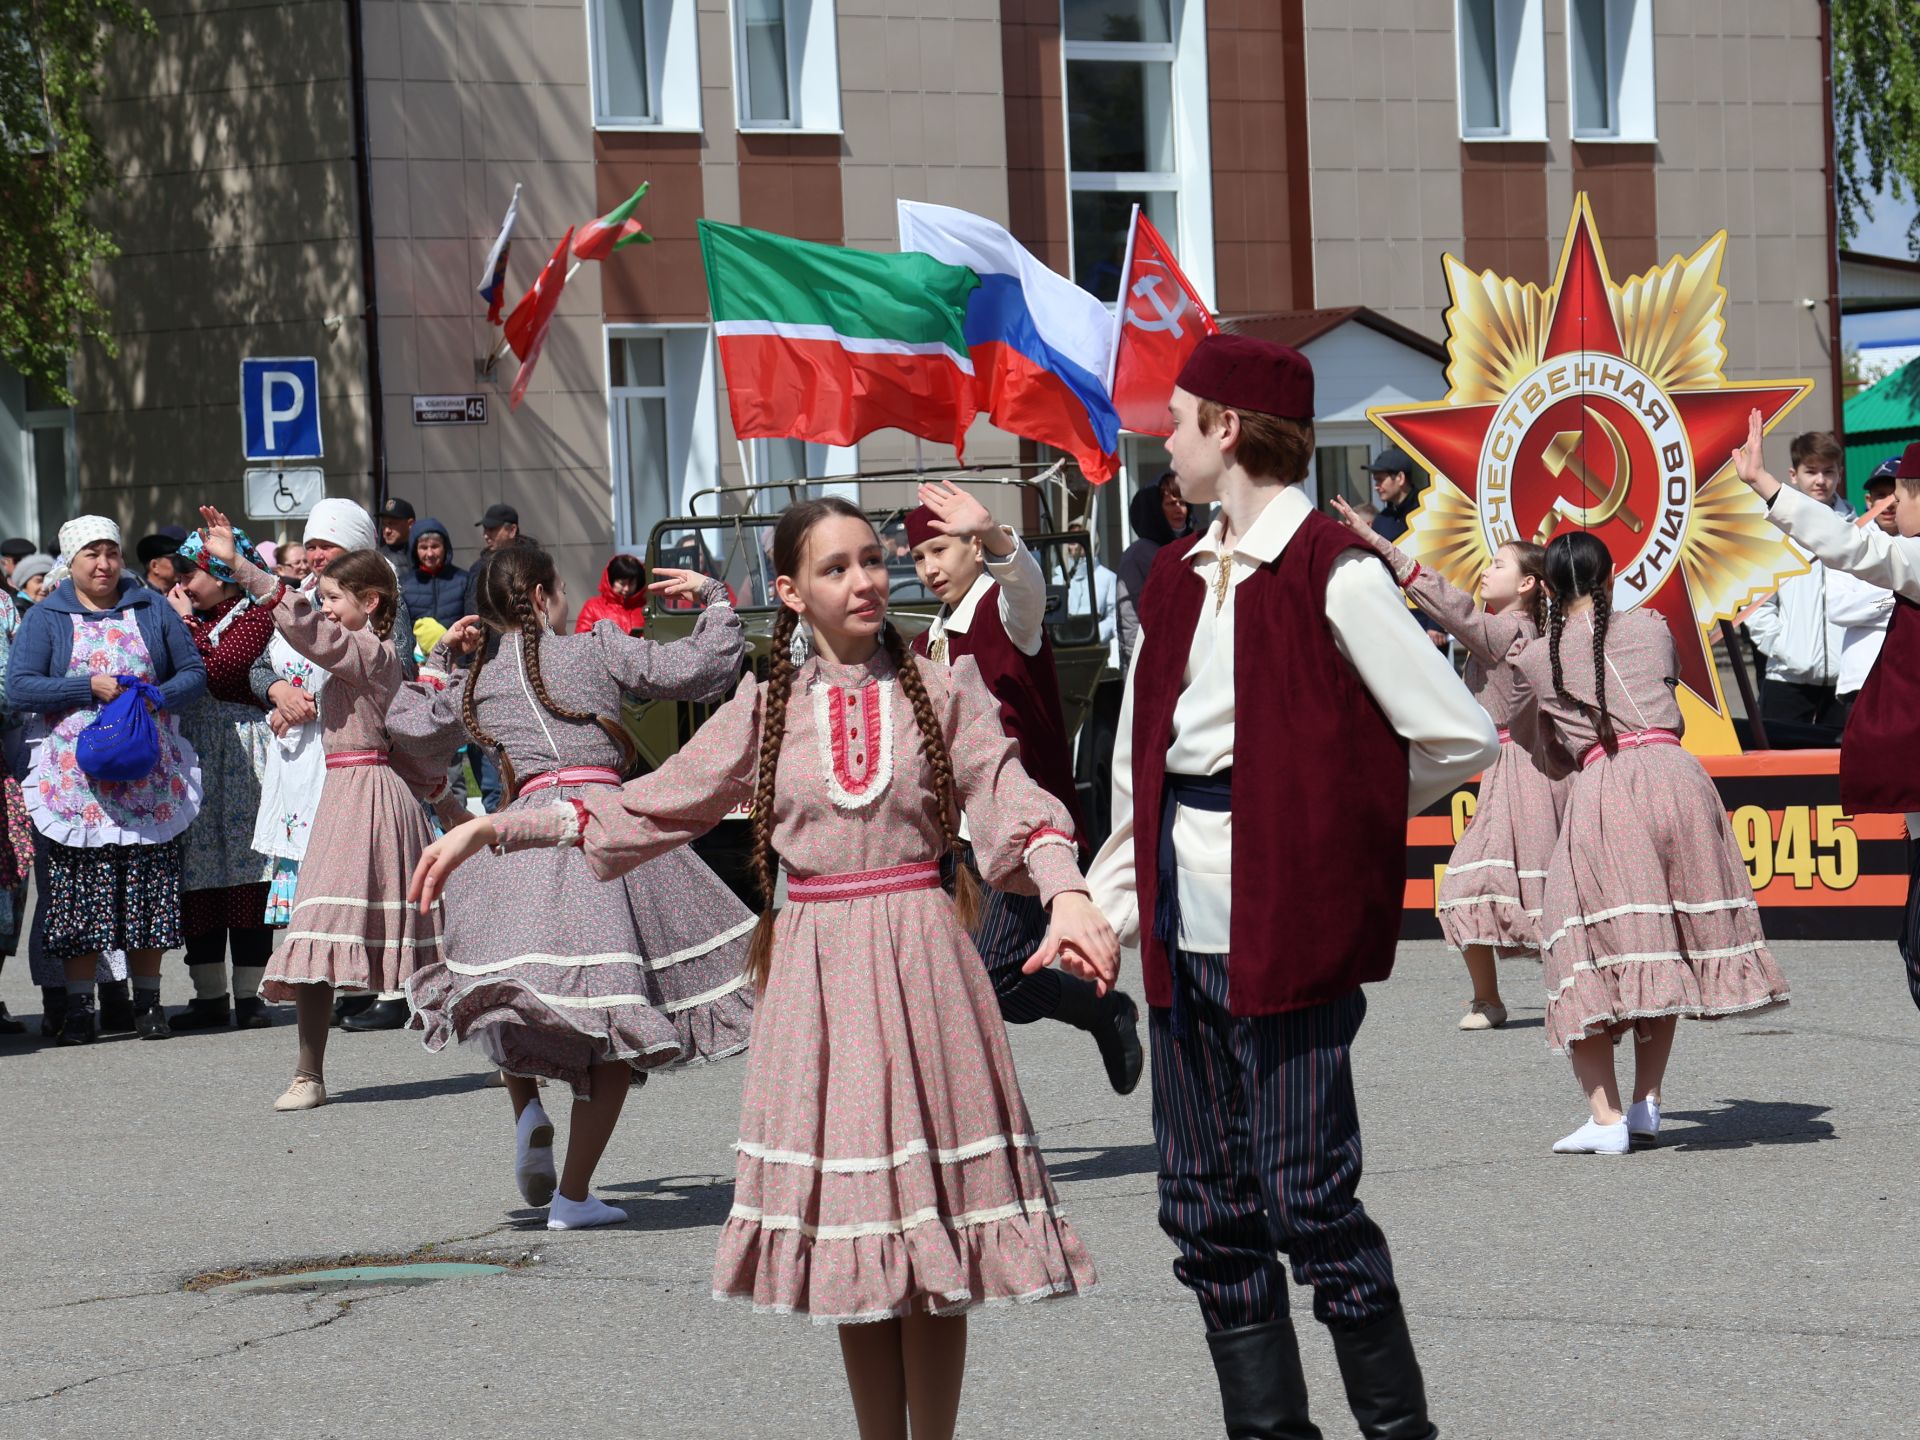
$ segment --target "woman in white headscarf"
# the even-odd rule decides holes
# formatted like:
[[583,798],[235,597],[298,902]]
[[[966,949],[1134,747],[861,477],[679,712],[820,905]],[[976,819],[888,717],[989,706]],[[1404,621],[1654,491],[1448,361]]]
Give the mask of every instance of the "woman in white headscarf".
[[[170,1034],[159,1000],[161,954],[181,945],[181,835],[198,811],[202,791],[197,757],[171,714],[205,692],[205,668],[191,637],[162,597],[123,571],[119,527],[102,516],[81,516],[62,526],[59,541],[66,578],[25,615],[8,661],[7,704],[28,716],[29,765],[24,797],[46,859],[42,895],[46,960],[64,970],[67,1004],[59,1038],[63,1044],[88,1044],[94,1037],[92,994],[98,961],[104,951],[125,950],[132,973],[136,1031],[146,1039]],[[79,764],[78,737],[122,690],[123,677],[150,682],[161,694],[158,759],[147,775],[126,782],[95,778]]]
[[[262,785],[262,803],[251,847],[275,859],[265,918],[269,926],[285,927],[289,922],[297,876],[326,772],[316,698],[328,675],[294,650],[277,632],[249,673],[251,690],[269,712],[269,724],[275,736]],[[379,534],[370,513],[353,501],[332,496],[316,503],[308,516],[303,537],[309,571],[300,588],[312,592],[329,563],[349,550],[379,550]],[[375,997],[354,996],[335,1006],[339,1016],[375,1004]],[[396,611],[394,633],[404,636],[412,633],[412,619],[402,599]],[[410,645],[397,647],[406,680],[417,674]],[[379,997],[398,1001],[399,1023],[405,1022],[405,1005],[402,997]]]

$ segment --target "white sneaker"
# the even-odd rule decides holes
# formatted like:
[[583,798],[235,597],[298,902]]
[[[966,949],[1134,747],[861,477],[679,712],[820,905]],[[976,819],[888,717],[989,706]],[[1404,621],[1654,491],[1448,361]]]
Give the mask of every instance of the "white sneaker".
[[606,1204],[590,1194],[583,1201],[573,1201],[562,1195],[553,1195],[547,1226],[551,1232],[621,1224],[629,1217],[624,1209]]
[[1626,1120],[1629,1130],[1631,1143],[1637,1145],[1652,1145],[1657,1141],[1661,1122],[1659,1101],[1653,1097],[1645,1101],[1634,1103],[1628,1110]]
[[1624,1119],[1611,1125],[1604,1125],[1590,1120],[1578,1129],[1555,1143],[1552,1148],[1555,1154],[1592,1154],[1623,1155],[1629,1153],[1630,1143],[1627,1123]]
[[524,1109],[517,1124],[515,1179],[521,1194],[528,1204],[537,1207],[544,1206],[553,1198],[557,1185],[557,1174],[553,1154],[554,1126],[541,1106],[536,1101]]

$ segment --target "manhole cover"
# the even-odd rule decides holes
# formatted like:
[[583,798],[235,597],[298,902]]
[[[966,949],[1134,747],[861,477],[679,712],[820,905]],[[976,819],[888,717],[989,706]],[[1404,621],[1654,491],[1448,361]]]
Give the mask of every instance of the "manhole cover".
[[211,1287],[226,1293],[256,1293],[339,1290],[358,1287],[422,1285],[447,1280],[505,1273],[509,1267],[498,1264],[455,1262],[422,1262],[384,1265],[364,1265],[257,1276]]

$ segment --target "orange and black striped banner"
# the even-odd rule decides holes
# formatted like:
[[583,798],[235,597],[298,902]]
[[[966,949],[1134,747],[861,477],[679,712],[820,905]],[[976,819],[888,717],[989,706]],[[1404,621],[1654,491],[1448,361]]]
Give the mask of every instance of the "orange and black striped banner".
[[[1892,939],[1899,930],[1907,882],[1906,833],[1903,815],[1849,815],[1839,802],[1838,750],[1802,750],[1701,757],[1726,806],[1736,843],[1745,859],[1768,937],[1786,939]],[[1454,843],[1472,815],[1478,783],[1462,787],[1408,823],[1408,869],[1403,916],[1402,938],[1429,939],[1441,936],[1434,900]]]

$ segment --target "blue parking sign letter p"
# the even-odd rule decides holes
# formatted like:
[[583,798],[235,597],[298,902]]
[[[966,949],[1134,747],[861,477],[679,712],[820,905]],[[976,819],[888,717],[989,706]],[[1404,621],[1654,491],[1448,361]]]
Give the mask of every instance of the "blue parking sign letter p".
[[317,363],[313,358],[271,358],[249,357],[242,360],[241,389],[244,457],[249,461],[281,461],[319,458],[323,455],[319,419]]

